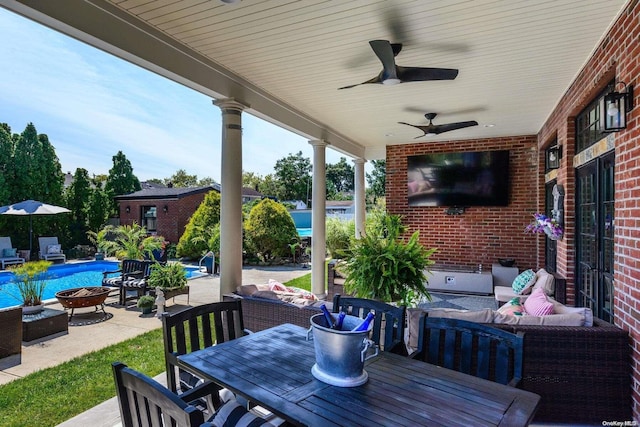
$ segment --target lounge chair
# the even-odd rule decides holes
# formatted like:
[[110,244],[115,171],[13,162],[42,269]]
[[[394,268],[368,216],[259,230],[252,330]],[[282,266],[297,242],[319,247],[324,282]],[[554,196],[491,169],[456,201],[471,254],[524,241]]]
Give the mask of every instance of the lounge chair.
[[51,261],[61,260],[64,264],[66,261],[66,257],[62,251],[61,245],[58,242],[58,237],[39,237],[39,257],[44,260]]
[[[119,304],[125,306],[127,300],[135,299],[147,293],[147,281],[150,274],[151,266],[155,263],[152,261],[134,260],[128,259],[122,261],[121,269],[113,271],[107,271],[103,273],[102,285],[119,289]],[[136,291],[136,297],[131,297],[127,296],[127,290],[132,290]],[[116,273],[120,273],[120,276],[110,277]]]
[[0,264],[3,270],[5,266],[11,264],[24,264],[25,259],[17,256],[17,252],[15,248],[13,248],[10,237],[0,237]]

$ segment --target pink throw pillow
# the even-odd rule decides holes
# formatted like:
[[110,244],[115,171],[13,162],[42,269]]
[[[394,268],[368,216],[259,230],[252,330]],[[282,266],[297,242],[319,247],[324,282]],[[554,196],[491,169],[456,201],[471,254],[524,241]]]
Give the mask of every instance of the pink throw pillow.
[[281,283],[275,280],[271,279],[270,278],[268,282],[269,286],[269,290],[274,291],[288,292],[287,291],[287,287]]
[[534,316],[543,316],[553,314],[553,304],[547,298],[543,290],[539,288],[533,290],[531,294],[524,302],[524,308],[527,314]]

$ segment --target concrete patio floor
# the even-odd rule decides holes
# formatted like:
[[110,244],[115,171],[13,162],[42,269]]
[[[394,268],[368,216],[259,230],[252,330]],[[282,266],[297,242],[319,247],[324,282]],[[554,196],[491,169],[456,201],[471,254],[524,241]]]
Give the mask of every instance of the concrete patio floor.
[[[131,338],[150,330],[161,328],[161,321],[154,315],[143,315],[136,307],[126,308],[118,306],[117,296],[107,298],[105,310],[112,317],[103,322],[78,326],[69,325],[68,333],[55,335],[23,344],[20,364],[14,366],[0,365],[0,385],[25,376],[35,371],[54,366],[79,356]],[[110,427],[120,425],[117,401],[113,398],[61,424],[67,427],[84,427],[90,425],[94,427]],[[270,279],[284,282],[309,273],[310,268],[278,267],[244,267],[242,284],[265,283]],[[190,280],[189,306],[193,306],[217,301],[217,295],[220,282],[218,276],[206,276]],[[180,311],[187,307],[187,295],[180,295],[175,298],[175,302],[168,300],[166,311],[172,312]],[[74,323],[93,316],[82,313],[90,313],[92,309],[77,309],[74,318]],[[46,306],[55,309],[64,309],[60,304],[54,303]],[[156,378],[163,382],[166,375],[162,374]]]

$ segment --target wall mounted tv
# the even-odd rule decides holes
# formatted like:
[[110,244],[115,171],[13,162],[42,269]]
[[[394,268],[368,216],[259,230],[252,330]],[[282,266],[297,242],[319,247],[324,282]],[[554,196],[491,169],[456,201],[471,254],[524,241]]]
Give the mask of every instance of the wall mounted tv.
[[509,150],[498,151],[435,153],[408,157],[408,206],[507,206],[509,201]]

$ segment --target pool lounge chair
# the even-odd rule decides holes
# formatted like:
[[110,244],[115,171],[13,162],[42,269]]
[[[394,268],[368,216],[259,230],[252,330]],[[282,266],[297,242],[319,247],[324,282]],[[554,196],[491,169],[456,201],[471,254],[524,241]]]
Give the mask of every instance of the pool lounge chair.
[[13,248],[10,237],[0,237],[0,264],[2,269],[6,269],[6,265],[15,264],[24,264],[25,259],[17,256],[15,248]]
[[50,261],[62,260],[64,264],[66,261],[66,257],[62,251],[61,246],[58,242],[58,237],[39,237],[39,255],[40,259]]

